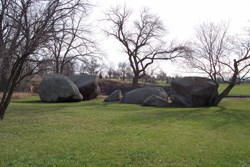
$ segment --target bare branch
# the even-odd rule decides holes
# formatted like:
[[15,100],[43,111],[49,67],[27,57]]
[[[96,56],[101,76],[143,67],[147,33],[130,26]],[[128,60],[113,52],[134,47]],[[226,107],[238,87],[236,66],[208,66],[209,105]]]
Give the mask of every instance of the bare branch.
[[49,1],[25,0],[1,0],[0,3],[0,75],[0,81],[1,89],[4,93],[0,103],[0,118],[3,118],[5,112],[9,104],[13,91],[18,83],[29,75],[35,73],[39,64],[40,64],[41,58],[35,62],[34,55],[48,43],[53,38],[55,33],[59,33],[61,30],[54,28],[61,25],[61,20],[66,20],[76,13],[82,13],[89,4],[83,0],[53,0]]
[[127,6],[121,7],[119,6],[115,8],[111,8],[106,14],[106,21],[112,24],[109,30],[105,30],[106,34],[115,38],[123,46],[124,50],[128,57],[129,62],[134,74],[133,83],[135,87],[138,83],[139,78],[143,77],[145,73],[145,70],[157,60],[171,60],[175,58],[180,57],[187,49],[183,46],[178,46],[180,47],[173,46],[170,48],[164,47],[163,37],[166,31],[159,17],[153,14],[147,9],[142,10],[138,19],[132,22],[130,21],[130,17],[133,12],[125,7]]

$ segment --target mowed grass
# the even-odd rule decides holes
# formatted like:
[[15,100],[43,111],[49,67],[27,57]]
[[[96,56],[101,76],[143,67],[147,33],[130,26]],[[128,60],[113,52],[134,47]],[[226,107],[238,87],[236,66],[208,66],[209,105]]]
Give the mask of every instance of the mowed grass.
[[158,167],[193,166],[209,166],[245,167],[250,166],[250,100],[227,99],[223,100],[219,107],[201,108],[168,108],[144,107],[137,105],[133,105],[114,103],[103,103],[101,98],[91,101],[75,103],[59,103],[49,104],[41,103],[37,97],[13,100],[4,119],[5,120],[0,122],[0,166],[19,167],[34,166],[38,167],[55,166],[84,166],[89,167],[126,166],[154,166]]
[[[229,95],[249,95],[250,97],[250,83],[241,83],[243,84],[235,85],[234,88],[230,91]],[[227,84],[220,84],[218,91],[221,92],[226,88]]]

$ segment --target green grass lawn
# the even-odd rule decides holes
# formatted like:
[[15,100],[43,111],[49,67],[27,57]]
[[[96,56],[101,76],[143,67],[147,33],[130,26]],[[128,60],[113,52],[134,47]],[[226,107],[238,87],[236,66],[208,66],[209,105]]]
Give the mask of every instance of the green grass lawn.
[[[250,97],[250,84],[248,83],[243,83],[239,85],[235,85],[235,86],[231,91],[229,94],[232,95],[249,95]],[[227,84],[220,84],[219,88],[219,92],[220,92],[224,89],[226,88]]]
[[85,166],[90,167],[125,166],[133,166],[137,167],[142,166],[170,167],[181,166],[208,166],[245,167],[250,166],[250,100],[224,99],[219,107],[201,108],[164,108],[144,107],[137,105],[133,105],[114,103],[103,103],[101,99],[86,102],[72,103],[60,103],[48,104],[42,103],[35,97],[12,101],[3,121],[0,122],[0,166],[19,167],[33,166],[37,167],[54,166]]

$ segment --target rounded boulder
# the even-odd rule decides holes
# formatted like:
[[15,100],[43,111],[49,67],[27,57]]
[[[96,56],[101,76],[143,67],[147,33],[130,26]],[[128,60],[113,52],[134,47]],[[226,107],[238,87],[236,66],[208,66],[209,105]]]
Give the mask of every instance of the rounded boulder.
[[178,79],[171,82],[171,84],[170,88],[172,96],[172,100],[176,105],[186,107],[193,107],[210,106],[215,98],[218,96],[218,86],[210,79],[202,77],[183,77],[185,78]]
[[149,97],[153,95],[155,95],[163,99],[167,99],[167,94],[163,88],[157,87],[145,87],[143,88],[138,88],[131,91],[125,94],[121,100],[121,103],[138,104],[143,104],[144,101]]
[[40,84],[38,88],[38,91],[40,99],[44,102],[75,102],[83,100],[81,99],[83,98],[75,84],[69,79],[66,77],[61,75],[55,74],[51,75],[47,75],[46,77],[44,77]]
[[85,74],[81,74],[79,75],[71,76],[70,78],[72,82],[76,85],[83,97],[83,100],[90,100],[96,98],[100,93],[100,88],[98,84],[97,76]]
[[120,101],[122,97],[122,93],[121,90],[117,90],[115,91],[103,100],[105,101],[103,102],[113,102]]

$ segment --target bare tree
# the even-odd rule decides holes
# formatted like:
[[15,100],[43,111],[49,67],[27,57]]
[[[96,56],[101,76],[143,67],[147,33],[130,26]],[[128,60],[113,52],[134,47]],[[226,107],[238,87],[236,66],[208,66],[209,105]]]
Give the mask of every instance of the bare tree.
[[81,72],[86,73],[90,75],[97,75],[97,74],[102,72],[106,67],[106,65],[102,63],[101,59],[99,62],[95,57],[91,57],[90,60],[86,61],[84,61],[86,62],[82,64],[81,68]]
[[121,77],[124,82],[126,78],[126,72],[127,66],[128,66],[126,62],[120,62],[118,65],[118,67],[121,73]]
[[204,23],[197,27],[196,30],[196,40],[197,41],[193,42],[193,46],[194,50],[193,49],[192,55],[187,56],[188,63],[189,67],[197,69],[207,74],[213,81],[215,83],[219,86],[218,80],[222,77],[223,77],[223,68],[221,63],[219,62],[227,61],[228,57],[230,53],[231,42],[231,37],[227,34],[228,26],[225,24],[219,24],[217,25],[213,23]]
[[[52,35],[56,32],[55,27],[59,26],[61,18],[71,17],[69,16],[75,12],[82,12],[82,8],[87,4],[81,0],[54,0],[48,1],[26,0],[0,0],[0,41],[1,83],[3,94],[0,104],[0,118],[3,119],[6,110],[10,102],[15,87],[26,77],[33,74],[36,70],[37,65],[41,63],[41,57],[37,54],[39,49],[43,48],[48,41],[52,39]],[[27,63],[35,63],[30,69],[25,68]]]
[[128,67],[127,65],[125,72],[126,70],[126,78],[130,81],[131,81],[133,77],[133,73],[131,68],[132,67],[128,65]]
[[157,79],[160,80],[161,80],[162,83],[166,83],[167,81],[167,77],[168,79],[167,73],[162,70],[161,69],[157,75]]
[[216,85],[219,86],[219,81],[222,81],[228,83],[228,85],[218,96],[214,101],[212,105],[218,105],[223,98],[228,95],[234,86],[239,83],[246,78],[250,69],[250,44],[249,40],[244,41],[243,39],[237,40],[229,36],[227,32],[228,28],[229,27],[224,24],[205,23],[196,28],[196,40],[193,46],[193,52],[187,58],[187,62],[189,67],[197,69],[207,74]]
[[115,64],[111,63],[107,66],[107,70],[108,78],[111,79],[112,79],[114,71],[115,71],[114,66],[114,65]]
[[50,59],[54,64],[54,72],[58,74],[63,74],[67,73],[65,67],[75,61],[79,61],[84,62],[88,61],[88,58],[95,55],[96,45],[94,41],[91,36],[91,30],[90,25],[86,24],[84,19],[88,16],[88,11],[91,6],[89,5],[85,5],[81,12],[74,12],[69,16],[71,17],[61,18],[60,23],[55,29],[57,31],[53,34],[52,39],[46,46],[47,50],[46,54],[50,55]]
[[108,35],[113,37],[123,45],[124,51],[127,55],[131,67],[134,75],[132,83],[133,86],[137,86],[139,79],[145,76],[145,70],[156,60],[169,60],[182,56],[180,55],[188,49],[184,46],[173,46],[165,47],[165,42],[162,40],[166,32],[160,19],[160,18],[155,15],[150,13],[148,9],[144,9],[140,14],[139,19],[131,23],[129,19],[132,13],[133,12],[125,7],[121,7],[117,6],[119,7],[113,8],[106,13],[106,21],[110,22],[112,25],[111,29],[105,31]]
[[158,68],[158,66],[153,66],[155,67],[148,68],[146,69],[145,74],[143,78],[144,85],[146,85],[148,83],[155,83],[156,81],[155,75],[154,77],[156,71]]

